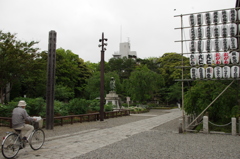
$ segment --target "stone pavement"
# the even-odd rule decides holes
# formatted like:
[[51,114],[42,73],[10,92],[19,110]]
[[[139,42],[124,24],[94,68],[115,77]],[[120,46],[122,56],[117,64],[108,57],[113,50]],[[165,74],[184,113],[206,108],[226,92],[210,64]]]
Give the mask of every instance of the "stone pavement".
[[[131,117],[138,116],[143,117],[143,119],[137,121],[131,122],[131,121],[120,124],[109,126],[111,127],[89,127],[86,129],[79,130],[78,132],[60,135],[54,135],[56,131],[46,131],[46,141],[44,145],[40,150],[34,151],[28,146],[24,149],[19,152],[16,158],[33,159],[31,158],[46,159],[51,159],[56,158],[61,159],[67,159],[77,157],[86,153],[120,141],[126,139],[131,136],[142,132],[147,131],[172,120],[179,118],[183,113],[178,109],[173,109],[171,110],[161,110],[162,113],[158,114],[151,113],[132,115],[129,117],[123,117],[111,119],[107,119],[110,120],[117,120],[121,118],[131,119]],[[83,123],[86,125],[97,124],[101,126],[108,122],[108,120],[102,122],[97,122]],[[71,132],[71,126],[64,126],[61,128],[65,128],[66,132]],[[4,158],[1,155],[0,159]]]

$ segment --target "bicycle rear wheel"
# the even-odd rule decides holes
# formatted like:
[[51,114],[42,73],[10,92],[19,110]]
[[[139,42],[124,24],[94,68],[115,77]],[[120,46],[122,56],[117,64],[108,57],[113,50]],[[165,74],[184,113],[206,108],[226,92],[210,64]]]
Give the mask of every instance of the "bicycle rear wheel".
[[2,153],[4,157],[10,159],[10,158],[14,158],[18,153],[20,149],[21,143],[20,145],[21,141],[20,143],[20,138],[18,138],[18,135],[14,133],[10,133],[12,134],[7,135],[5,139],[3,140],[2,145]]
[[29,143],[31,147],[33,150],[37,150],[41,148],[44,143],[45,139],[45,134],[43,130],[41,129],[37,129],[36,131],[35,129],[30,138],[30,139]]

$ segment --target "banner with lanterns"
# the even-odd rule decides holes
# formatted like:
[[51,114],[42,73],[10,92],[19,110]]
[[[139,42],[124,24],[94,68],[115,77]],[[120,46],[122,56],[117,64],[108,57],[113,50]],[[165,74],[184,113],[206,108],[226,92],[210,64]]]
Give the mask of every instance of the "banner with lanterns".
[[[194,14],[189,15],[189,23],[190,27],[189,31],[190,35],[189,49],[191,54],[189,60],[190,58],[190,64],[192,67],[190,70],[190,75],[192,79],[210,79],[214,78],[219,79],[224,78],[239,78],[240,72],[239,74],[240,69],[238,65],[239,63],[239,52],[237,52],[237,26],[236,22],[238,13],[240,18],[240,10],[239,13],[234,9],[226,10]],[[239,28],[240,31],[240,25]]]

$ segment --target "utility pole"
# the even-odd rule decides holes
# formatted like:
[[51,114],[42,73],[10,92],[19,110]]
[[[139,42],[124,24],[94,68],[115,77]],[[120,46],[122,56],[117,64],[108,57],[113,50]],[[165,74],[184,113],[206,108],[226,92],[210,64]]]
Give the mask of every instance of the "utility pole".
[[48,53],[48,58],[47,77],[47,81],[46,104],[46,129],[53,129],[54,121],[54,100],[55,92],[54,94],[55,80],[55,75],[56,57],[56,37],[57,33],[53,30],[49,32],[49,36]]
[[104,37],[104,33],[102,33],[102,39],[98,39],[100,40],[98,41],[102,43],[97,46],[100,47],[101,47],[101,64],[100,79],[100,121],[104,121],[104,53],[106,49],[105,47],[104,49],[104,46],[108,46],[106,45],[108,44],[103,42],[108,40],[105,38]]

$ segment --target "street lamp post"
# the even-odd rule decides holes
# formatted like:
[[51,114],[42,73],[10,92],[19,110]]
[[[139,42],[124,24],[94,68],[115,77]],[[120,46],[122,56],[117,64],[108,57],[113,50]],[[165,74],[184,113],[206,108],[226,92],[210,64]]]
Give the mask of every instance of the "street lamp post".
[[108,44],[103,42],[108,40],[105,38],[104,37],[104,33],[102,33],[102,39],[98,39],[100,40],[98,41],[102,43],[97,46],[101,47],[101,65],[100,80],[101,78],[100,83],[100,121],[104,121],[104,53],[106,49],[105,47],[104,49],[104,46],[108,46],[106,45]]

